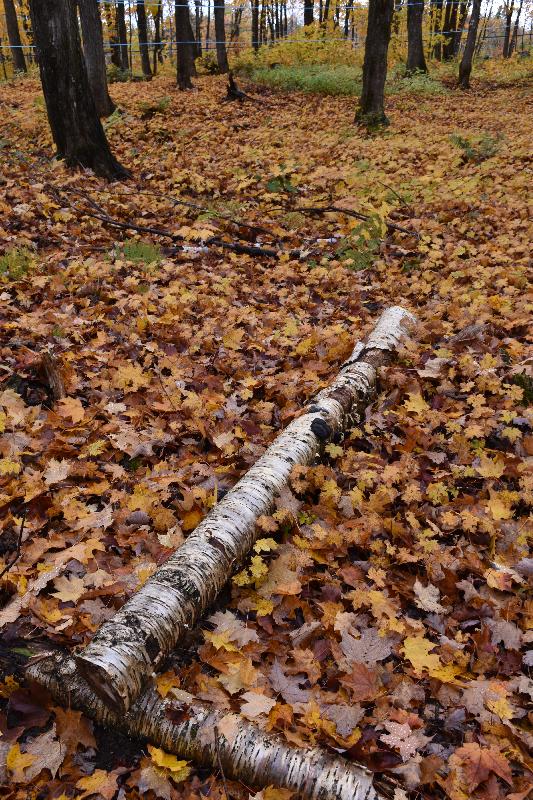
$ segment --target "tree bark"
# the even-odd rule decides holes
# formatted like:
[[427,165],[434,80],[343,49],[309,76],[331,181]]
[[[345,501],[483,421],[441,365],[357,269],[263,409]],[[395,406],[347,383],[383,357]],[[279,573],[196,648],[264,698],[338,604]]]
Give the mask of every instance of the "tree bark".
[[519,23],[520,18],[522,11],[523,4],[523,0],[520,0],[519,6],[515,20],[513,32],[509,46],[508,51],[508,56],[510,57],[516,48],[517,44]]
[[191,42],[189,30],[191,26],[189,15],[189,10],[182,0],[178,0],[175,4],[176,49],[177,51],[177,82],[179,90],[184,90],[194,88],[191,79],[195,72],[194,57],[194,46]]
[[457,29],[453,36],[452,51],[452,57],[454,58],[458,55],[463,32],[468,12],[469,0],[460,3],[457,18]]
[[314,21],[314,0],[304,0],[304,26],[312,25]]
[[329,754],[321,748],[304,749],[289,745],[277,735],[264,733],[260,728],[236,715],[197,704],[188,705],[183,721],[172,722],[172,713],[177,711],[176,704],[169,700],[163,700],[155,690],[148,690],[126,714],[114,714],[98,699],[84,680],[76,673],[74,661],[56,654],[29,665],[27,677],[48,691],[57,702],[82,711],[99,724],[151,743],[167,752],[216,770],[222,769],[226,776],[258,789],[270,785],[291,790],[307,800],[380,800],[372,785],[372,776],[364,768]]
[[443,4],[443,0],[435,0],[433,4],[433,21],[432,36],[434,40],[432,48],[432,57],[440,61],[442,58],[442,43],[441,39],[443,27],[442,22]]
[[201,57],[202,53],[201,20],[202,22],[202,5],[201,0],[195,0],[195,35],[197,51],[197,57]]
[[285,429],[257,462],[209,514],[183,544],[109,622],[103,625],[85,650],[77,656],[78,668],[100,697],[116,711],[121,712],[129,708],[153,670],[168,655],[182,635],[193,626],[210,605],[230,577],[248,555],[257,537],[256,520],[271,510],[276,496],[286,485],[294,464],[312,464],[321,442],[343,429],[368,403],[375,393],[377,367],[389,361],[404,332],[403,323],[414,320],[403,308],[395,307],[385,312],[365,342],[359,343],[331,386],[319,393],[303,414]]
[[216,51],[218,68],[220,73],[226,74],[229,70],[226,47],[225,26],[225,4],[224,0],[215,0],[214,11],[215,36],[216,42]]
[[464,89],[469,89],[469,83],[472,67],[473,56],[476,45],[477,31],[479,23],[481,3],[481,0],[473,0],[473,4],[465,48],[459,69],[459,74],[458,85]]
[[50,126],[59,157],[64,159],[69,167],[90,167],[96,174],[109,179],[123,179],[131,175],[112,155],[103,129],[99,119],[90,87],[80,41],[74,0],[30,0],[33,32],[37,49],[40,73]]
[[4,0],[4,5],[7,34],[12,55],[14,71],[26,73],[27,69],[18,23],[14,0]]
[[391,26],[394,9],[394,0],[369,0],[367,30],[363,71],[363,86],[355,121],[370,128],[389,123],[384,111],[384,90],[387,72],[387,62],[388,48],[391,36]]
[[424,52],[422,26],[424,10],[424,0],[415,3],[409,2],[407,8],[408,57],[407,55],[406,75],[410,75],[416,71],[427,73],[427,67]]
[[505,20],[505,27],[503,47],[503,58],[510,58],[510,51],[509,53],[512,19],[514,8],[514,0],[511,0],[511,4],[509,7],[506,3],[504,6]]
[[97,112],[100,117],[107,117],[111,115],[116,107],[109,95],[108,89],[102,26],[99,7],[97,0],[77,0],[78,4],[81,25],[83,48],[88,77]]
[[259,0],[251,0],[251,25],[252,47],[256,53],[259,48]]
[[139,46],[141,61],[142,72],[146,77],[151,78],[152,74],[150,62],[147,19],[146,15],[145,0],[140,0],[136,5]]
[[116,11],[116,25],[118,41],[118,48],[119,56],[118,63],[122,70],[128,71],[130,67],[128,56],[128,37],[126,24],[125,7],[125,0],[117,0]]

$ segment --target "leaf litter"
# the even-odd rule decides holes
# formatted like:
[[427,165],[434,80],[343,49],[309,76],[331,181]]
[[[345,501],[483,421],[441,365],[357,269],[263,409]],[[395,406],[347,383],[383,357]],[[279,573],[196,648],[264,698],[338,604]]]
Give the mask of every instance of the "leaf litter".
[[[51,143],[44,113],[34,106],[39,89],[32,79],[2,91],[10,112],[1,121],[7,169],[0,186],[3,215],[0,231],[7,252],[20,254],[20,270],[0,278],[3,308],[0,399],[1,559],[12,560],[24,519],[19,558],[1,579],[2,777],[11,798],[104,797],[223,798],[223,781],[156,748],[120,742],[75,712],[58,708],[23,687],[23,665],[29,653],[82,646],[167,557],[347,357],[353,344],[388,304],[403,303],[420,318],[416,334],[382,376],[383,391],[365,417],[312,468],[296,468],[271,517],[259,521],[265,535],[203,624],[174,653],[157,688],[185,700],[192,695],[227,711],[226,734],[231,737],[237,712],[299,745],[320,744],[392,777],[404,790],[452,800],[525,798],[531,789],[531,567],[528,546],[532,485],[527,460],[532,454],[530,303],[526,293],[529,246],[526,96],[521,86],[431,98],[391,97],[392,128],[383,136],[366,137],[351,126],[353,110],[348,99],[274,95],[275,112],[220,104],[221,79],[202,79],[200,93],[174,95],[167,80],[112,87],[124,114],[107,130],[113,149],[135,173],[137,183],[111,187],[47,161]],[[464,163],[449,139],[458,130],[480,133],[489,127],[501,144],[485,161]],[[114,220],[172,231],[179,248],[162,237],[120,233],[87,214],[93,201]],[[172,98],[166,114],[143,120],[141,106],[159,84]],[[209,245],[214,240],[285,251],[274,259]],[[66,390],[58,400],[41,367],[48,353]],[[340,213],[306,214],[305,207],[345,207],[369,216],[371,223]],[[228,782],[233,797],[248,796],[242,786]],[[386,227],[389,220],[413,234]],[[260,796],[289,797],[266,789]]]

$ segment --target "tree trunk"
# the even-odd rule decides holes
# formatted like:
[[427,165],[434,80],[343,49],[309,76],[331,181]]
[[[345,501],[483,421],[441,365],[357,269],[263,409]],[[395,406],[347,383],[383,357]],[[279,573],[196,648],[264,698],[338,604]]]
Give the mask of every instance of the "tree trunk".
[[201,33],[202,11],[202,5],[201,0],[195,0],[195,35],[197,51],[197,57],[201,57],[202,53],[202,38]]
[[304,26],[312,25],[314,21],[314,0],[304,0]]
[[229,70],[226,47],[225,26],[225,4],[224,0],[215,0],[214,7],[214,22],[215,28],[216,50],[218,69],[221,74],[226,74]]
[[510,7],[506,5],[504,6],[505,12],[505,27],[503,49],[503,58],[510,58],[510,51],[509,53],[512,19],[514,8],[514,0],[512,0]]
[[192,89],[193,85],[191,79],[195,72],[194,63],[194,46],[191,41],[189,30],[190,25],[189,10],[182,0],[177,0],[175,4],[176,50],[177,48],[177,83],[180,90]]
[[3,53],[3,48],[2,39],[0,36],[0,65],[1,65],[4,78],[4,80],[8,81],[8,75],[6,67],[6,61],[5,57]]
[[30,0],[30,8],[41,78],[50,126],[59,157],[64,159],[69,167],[88,167],[98,175],[111,179],[123,179],[130,176],[129,172],[117,162],[112,155],[103,129],[98,116],[89,83],[81,46],[75,7],[73,0]]
[[372,775],[362,767],[330,754],[318,747],[306,749],[287,744],[280,736],[267,733],[238,715],[195,703],[186,706],[185,713],[180,713],[175,701],[162,699],[156,691],[148,690],[135,704],[127,714],[114,714],[98,699],[84,680],[76,674],[74,661],[58,654],[31,663],[26,674],[29,679],[47,690],[58,703],[80,710],[99,724],[150,743],[170,753],[212,769],[221,770],[229,778],[258,789],[271,785],[293,791],[298,797],[310,800],[333,797],[337,800],[381,800],[372,785]]
[[154,47],[152,57],[152,70],[154,77],[157,73],[157,66],[160,61],[159,55],[162,48],[161,41],[161,32],[162,10],[162,2],[159,0],[156,13],[154,17]]
[[125,7],[125,0],[117,0],[116,11],[116,26],[119,46],[117,49],[119,52],[119,64],[122,70],[127,71],[129,70],[128,48],[128,37],[126,24]]
[[18,25],[17,14],[13,0],[4,0],[4,5],[7,34],[12,55],[14,71],[27,73],[27,68]]
[[460,3],[459,7],[457,29],[453,36],[452,57],[454,58],[458,55],[465,24],[468,13],[469,0]]
[[447,17],[444,28],[447,32],[445,42],[443,46],[443,58],[447,61],[451,60],[454,56],[455,42],[457,34],[458,18],[458,5],[457,0],[452,0],[447,4],[447,9],[450,8],[449,14],[447,11]]
[[424,10],[424,2],[422,1],[415,3],[409,2],[407,6],[407,23],[408,45],[408,52],[406,68],[406,75],[410,75],[417,71],[427,73],[427,67],[425,59],[422,27]]
[[331,386],[320,392],[304,413],[286,428],[255,464],[212,510],[187,539],[110,621],[102,626],[86,649],[77,656],[78,669],[103,701],[120,714],[129,709],[151,673],[168,655],[185,632],[191,629],[214,600],[229,578],[248,555],[260,531],[256,527],[257,518],[270,512],[279,492],[286,487],[293,467],[312,463],[321,444],[346,426],[354,415],[358,417],[375,393],[377,367],[389,361],[404,332],[404,323],[414,318],[402,308],[393,307],[383,313],[375,328],[363,343],[359,343]]
[[150,63],[149,46],[147,20],[145,4],[145,0],[140,0],[136,5],[139,46],[141,61],[142,73],[147,77],[152,77],[152,73]]
[[458,85],[464,89],[468,89],[472,66],[473,57],[476,44],[477,32],[480,16],[481,0],[473,0],[473,4],[465,48],[459,69],[459,74]]
[[492,14],[493,2],[491,2],[488,13],[484,17],[483,23],[483,27],[481,31],[478,36],[478,40],[475,49],[474,56],[479,56],[481,50],[484,42],[487,30],[488,23],[491,18]]
[[355,121],[370,128],[389,123],[384,111],[384,92],[387,70],[387,62],[388,48],[391,36],[391,25],[394,8],[394,0],[369,0],[367,30],[363,71],[363,88]]
[[353,0],[349,0],[345,8],[344,25],[344,34],[345,38],[349,38],[350,22],[350,18],[352,13],[353,5]]
[[78,4],[81,25],[83,49],[89,82],[98,115],[103,118],[111,115],[116,107],[109,95],[107,81],[102,25],[98,0],[77,0]]
[[516,48],[517,44],[519,23],[520,18],[522,11],[523,4],[523,0],[520,0],[519,6],[515,20],[514,28],[509,47],[508,52],[509,58]]
[[259,0],[251,0],[251,26],[252,42],[252,46],[255,52],[257,52],[259,48]]

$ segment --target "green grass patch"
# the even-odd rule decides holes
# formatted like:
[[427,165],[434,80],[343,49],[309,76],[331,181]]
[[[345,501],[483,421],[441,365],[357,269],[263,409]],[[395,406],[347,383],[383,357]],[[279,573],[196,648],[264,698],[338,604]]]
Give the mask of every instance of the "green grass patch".
[[[359,96],[362,88],[362,69],[357,66],[317,64],[305,64],[294,66],[279,65],[272,68],[262,67],[250,70],[247,74],[252,81],[276,89],[288,91],[299,91],[334,96]],[[405,70],[403,66],[390,72],[386,87],[386,95],[400,94],[443,95],[449,91],[441,81],[427,74],[416,73],[408,77],[404,77]]]
[[357,96],[361,90],[361,80],[362,74],[360,68],[341,65],[337,66],[319,65],[303,65],[301,66],[280,66],[273,68],[260,68],[251,71],[250,76],[252,81],[277,89],[291,91],[299,91],[336,96]]
[[143,264],[147,265],[160,263],[163,257],[161,250],[159,247],[150,243],[139,241],[134,239],[130,239],[123,242],[120,249],[125,260],[133,262],[137,264]]
[[25,248],[16,248],[8,251],[0,257],[0,279],[15,281],[19,280],[27,275],[34,265],[34,257],[32,252]]

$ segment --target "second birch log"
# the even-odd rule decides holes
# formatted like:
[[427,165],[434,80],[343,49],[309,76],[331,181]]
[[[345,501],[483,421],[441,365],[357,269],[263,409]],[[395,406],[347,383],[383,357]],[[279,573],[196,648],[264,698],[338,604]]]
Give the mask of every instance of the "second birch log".
[[[237,715],[194,704],[186,707],[183,714],[176,703],[160,697],[151,687],[135,702],[127,714],[116,714],[101,701],[77,672],[73,659],[54,653],[29,664],[26,676],[46,689],[58,703],[80,710],[97,722],[132,737],[146,740],[170,753],[204,766],[224,770],[224,775],[258,789],[271,785],[291,790],[305,800],[381,800],[372,785],[372,775],[362,767],[330,754],[320,747],[306,749],[288,745],[279,735],[265,733],[260,728]],[[184,719],[173,721],[173,716]]]
[[182,635],[196,623],[249,553],[257,537],[256,522],[259,517],[270,512],[276,497],[287,484],[293,466],[313,463],[322,442],[347,427],[348,423],[368,405],[375,393],[377,368],[389,362],[405,331],[405,325],[415,318],[400,306],[385,310],[367,339],[357,343],[351,356],[331,385],[318,394],[300,417],[294,420],[275,440],[256,463],[210,512],[185,541],[113,618],[102,626],[87,647],[75,657],[78,669],[100,698],[118,713],[128,710],[157,666],[171,651]]

